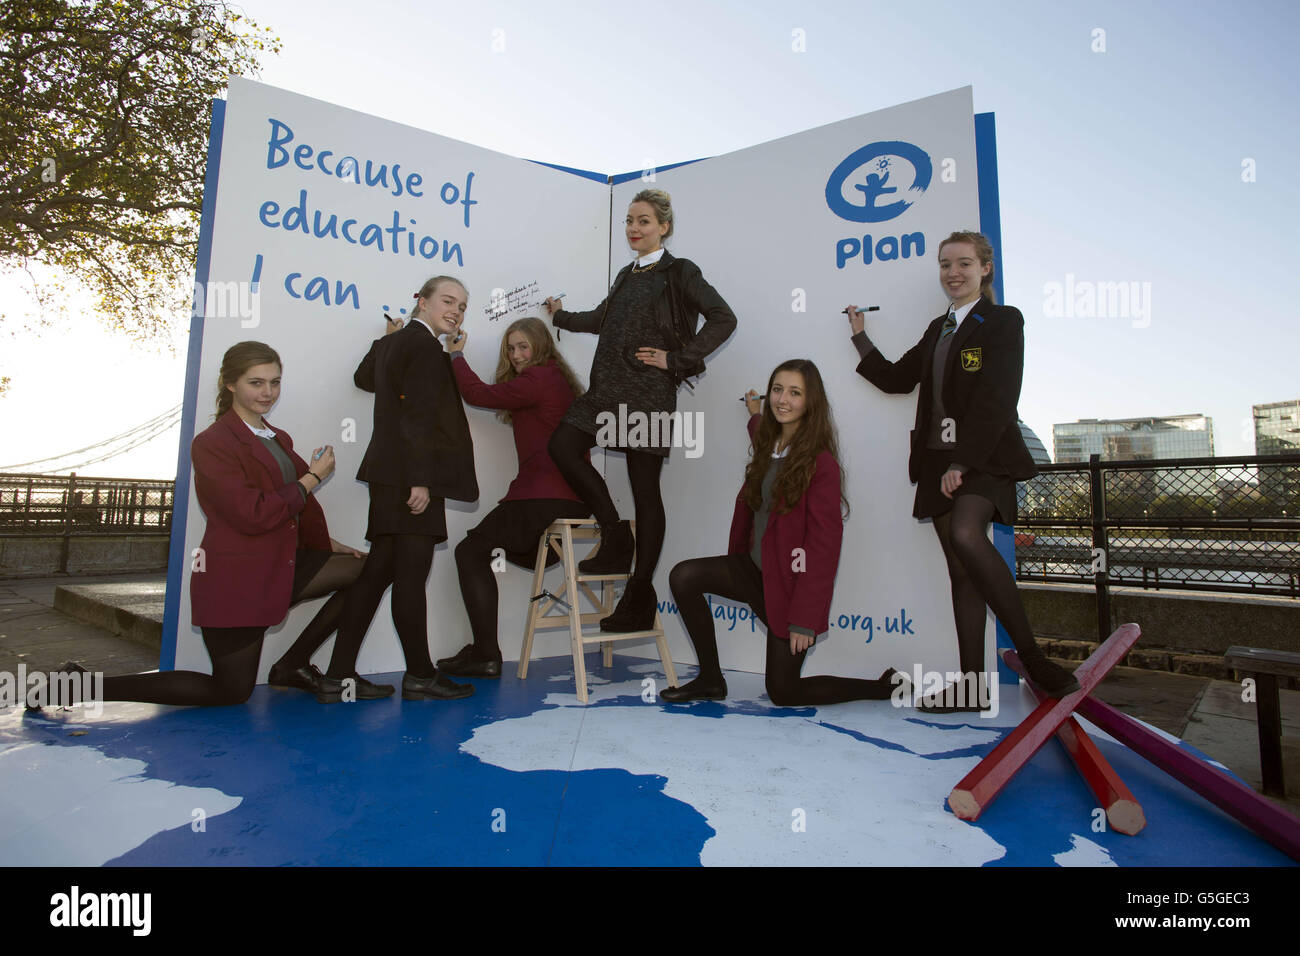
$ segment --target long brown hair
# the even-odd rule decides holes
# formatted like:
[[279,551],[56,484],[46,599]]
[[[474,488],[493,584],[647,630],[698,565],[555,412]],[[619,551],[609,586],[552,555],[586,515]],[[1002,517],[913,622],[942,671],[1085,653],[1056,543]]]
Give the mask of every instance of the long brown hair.
[[[547,364],[553,359],[576,398],[582,395],[585,390],[559,351],[546,324],[536,317],[525,317],[516,320],[510,324],[502,335],[497,369],[495,375],[495,383],[501,384],[511,381],[520,374],[509,359],[507,350],[509,337],[516,332],[523,334],[530,344],[532,357],[528,367]],[[512,420],[508,408],[497,411],[497,418],[508,424]]]
[[997,302],[993,284],[996,268],[993,263],[993,250],[990,242],[983,234],[971,231],[955,231],[939,244],[937,256],[941,256],[944,246],[948,244],[958,242],[971,244],[974,248],[981,266],[987,265],[991,266],[988,274],[982,277],[980,292],[982,296],[986,297],[995,304]]
[[228,386],[234,385],[250,368],[263,364],[274,364],[283,369],[280,357],[272,347],[264,343],[255,341],[244,341],[231,346],[224,354],[218,378],[218,388],[216,400],[216,417],[220,417],[232,408],[233,395]]
[[[804,384],[805,411],[789,447],[785,463],[773,486],[773,511],[785,514],[800,500],[810,484],[821,451],[830,451],[839,469],[842,519],[849,515],[849,503],[842,490],[846,487],[846,475],[840,459],[836,426],[820,372],[814,363],[807,359],[790,359],[777,366],[770,375],[765,395],[770,396],[776,374],[791,371],[802,374]],[[758,511],[762,504],[762,482],[773,460],[772,454],[782,429],[766,400],[761,413],[761,420],[753,441],[753,455],[746,468],[743,492],[745,501],[752,510]]]

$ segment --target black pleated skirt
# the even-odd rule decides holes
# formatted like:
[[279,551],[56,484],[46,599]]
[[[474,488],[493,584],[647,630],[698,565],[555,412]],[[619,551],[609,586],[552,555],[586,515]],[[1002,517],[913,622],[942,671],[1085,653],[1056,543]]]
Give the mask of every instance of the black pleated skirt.
[[952,450],[923,449],[915,498],[913,515],[918,518],[931,518],[945,514],[952,509],[954,498],[967,494],[976,494],[992,503],[995,510],[994,521],[1009,526],[1014,525],[1017,515],[1017,499],[1016,482],[1008,476],[997,476],[973,470],[965,472],[961,485],[950,499],[943,495],[940,486],[941,477],[948,469],[952,461]]
[[378,535],[391,534],[416,534],[433,536],[438,543],[448,540],[444,498],[431,495],[427,508],[420,514],[413,516],[407,503],[410,495],[410,488],[371,483],[368,488],[370,497],[366,538],[373,542]]
[[[560,518],[584,518],[590,516],[591,510],[582,502],[565,499],[520,499],[500,502],[477,526],[469,529],[468,533],[504,550],[507,560],[516,565],[531,570],[535,567],[536,551],[540,538],[552,522]],[[559,561],[558,555],[551,549],[547,561],[548,567]]]

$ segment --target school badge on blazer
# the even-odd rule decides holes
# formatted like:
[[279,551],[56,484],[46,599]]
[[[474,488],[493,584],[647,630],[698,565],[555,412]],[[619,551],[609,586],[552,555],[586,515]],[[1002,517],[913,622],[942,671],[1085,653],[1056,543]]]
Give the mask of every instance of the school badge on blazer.
[[962,370],[970,372],[979,371],[982,367],[982,348],[976,347],[961,350],[960,354]]

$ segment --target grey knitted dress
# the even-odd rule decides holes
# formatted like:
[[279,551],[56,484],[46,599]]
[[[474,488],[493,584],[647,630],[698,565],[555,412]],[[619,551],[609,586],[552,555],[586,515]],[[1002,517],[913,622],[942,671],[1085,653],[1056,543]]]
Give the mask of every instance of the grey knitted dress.
[[[650,277],[654,269],[630,272],[608,305],[589,377],[589,390],[573,402],[562,421],[592,435],[599,435],[601,424],[596,417],[606,411],[618,421],[620,405],[625,407],[624,416],[635,424],[634,413],[639,412],[648,417],[655,413],[670,413],[676,410],[676,388],[671,372],[643,363],[635,357],[638,348],[649,347],[671,351],[672,347],[659,327],[655,315],[653,287]],[[667,457],[671,446],[671,430],[665,427],[647,434],[656,444],[642,445],[633,449]]]

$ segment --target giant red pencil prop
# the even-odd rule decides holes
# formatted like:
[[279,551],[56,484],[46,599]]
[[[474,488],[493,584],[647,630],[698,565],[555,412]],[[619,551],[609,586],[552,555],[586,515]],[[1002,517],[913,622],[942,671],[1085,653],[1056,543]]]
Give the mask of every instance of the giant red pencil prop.
[[1249,787],[1152,731],[1127,715],[1100,701],[1085,698],[1077,705],[1080,715],[1239,821],[1292,858],[1300,861],[1300,820],[1258,794]]
[[1081,689],[1061,699],[1047,698],[960,781],[948,797],[948,806],[958,818],[974,821],[1012,778],[1072,714],[1074,710],[1127,652],[1141,635],[1137,624],[1125,624],[1118,629],[1074,672]]
[[[1142,807],[1114,769],[1101,754],[1096,745],[1074,718],[1070,716],[1057,731],[1056,735],[1082,777],[1105,812],[1111,829],[1127,835],[1135,835],[1145,827],[1146,821]],[[1008,666],[1023,677],[1034,695],[1040,702],[1046,697],[1029,679],[1015,651],[1008,648],[1002,655]]]

